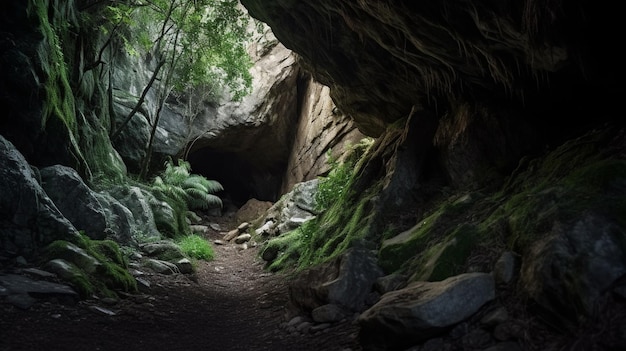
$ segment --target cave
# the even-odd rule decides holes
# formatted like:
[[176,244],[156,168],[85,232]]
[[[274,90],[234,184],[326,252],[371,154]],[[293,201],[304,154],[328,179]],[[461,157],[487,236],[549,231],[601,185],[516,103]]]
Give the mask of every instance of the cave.
[[[437,1],[256,0],[216,1],[7,0],[0,3],[0,105],[8,107],[0,130],[0,350],[120,350],[220,349],[366,351],[427,350],[626,350],[626,125],[620,100],[625,95],[623,59],[606,43],[621,42],[618,5],[585,0]],[[241,38],[233,48],[232,34],[247,34],[254,18],[263,32]],[[195,75],[223,72],[227,81],[194,81]],[[219,22],[205,24],[206,13],[227,10]],[[151,28],[193,31],[152,37]],[[180,157],[189,162],[176,165],[161,161]],[[209,67],[207,62],[226,62],[230,67]],[[146,160],[156,167],[148,177]],[[240,90],[232,82],[250,83]]]
[[242,154],[235,152],[221,151],[204,148],[190,153],[188,160],[191,165],[192,171],[209,179],[218,181],[224,187],[224,191],[219,195],[226,201],[230,201],[235,207],[239,208],[251,199],[275,202],[280,195],[281,177],[280,169],[274,171],[256,166]]

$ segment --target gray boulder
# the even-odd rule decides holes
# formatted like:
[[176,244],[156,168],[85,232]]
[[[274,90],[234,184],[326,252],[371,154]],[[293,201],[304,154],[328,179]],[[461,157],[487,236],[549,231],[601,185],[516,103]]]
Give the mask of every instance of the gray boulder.
[[151,204],[156,202],[150,194],[142,190],[138,187],[133,187],[119,186],[109,190],[108,193],[125,207],[129,209],[133,216],[137,227],[133,235],[139,241],[147,241],[161,238],[161,234],[157,229]]
[[371,350],[384,349],[400,349],[423,342],[440,334],[473,315],[485,304],[495,298],[495,283],[492,275],[485,273],[467,273],[436,282],[415,282],[403,289],[384,294],[379,302],[363,313],[357,320],[361,327],[360,334],[361,344]]
[[382,269],[377,265],[375,256],[373,252],[364,248],[355,247],[348,250],[341,256],[329,263],[311,269],[301,275],[298,280],[289,286],[289,290],[291,301],[295,306],[307,312],[311,311],[323,305],[333,304],[349,311],[363,311],[367,306],[368,298],[377,279],[383,275]]
[[34,172],[24,158],[9,141],[0,136],[0,178],[4,181],[0,182],[0,255],[11,257],[22,255],[26,257],[32,256],[37,249],[59,239],[67,239],[78,235],[76,228],[65,218],[42,188],[38,181]]
[[47,194],[64,216],[74,225],[76,229],[84,231],[85,234],[92,239],[101,240],[106,238],[107,220],[104,208],[98,200],[96,193],[91,190],[83,181],[76,171],[72,168],[60,165],[54,165],[40,170],[42,185]]
[[625,233],[618,224],[604,217],[588,213],[575,222],[569,224],[556,222],[548,236],[535,244],[524,257],[522,266],[521,285],[528,295],[548,311],[551,317],[560,317],[563,322],[575,320],[577,314],[590,314],[594,309],[599,297],[609,289],[618,279],[626,274],[626,255],[623,249]]
[[308,181],[295,184],[292,190],[281,197],[267,212],[261,223],[256,223],[260,226],[269,222],[273,222],[272,227],[276,228],[273,234],[278,235],[283,234],[298,228],[305,222],[313,218],[318,214],[316,210],[315,194],[318,188],[319,180],[315,179]]
[[103,207],[107,221],[107,238],[111,239],[124,246],[136,246],[135,234],[141,231],[146,225],[136,221],[132,212],[109,194],[105,193],[97,193],[96,196]]

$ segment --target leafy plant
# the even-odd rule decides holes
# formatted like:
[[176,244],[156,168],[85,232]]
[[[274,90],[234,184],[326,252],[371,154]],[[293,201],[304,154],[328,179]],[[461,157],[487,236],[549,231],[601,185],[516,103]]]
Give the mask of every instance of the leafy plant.
[[352,175],[351,169],[352,164],[348,164],[340,162],[330,156],[330,149],[327,153],[327,162],[331,167],[331,169],[327,176],[320,178],[318,189],[315,195],[316,205],[316,209],[321,212],[329,208],[335,202],[342,197],[348,186],[348,184]]
[[221,208],[223,204],[220,198],[213,194],[224,190],[221,184],[217,181],[208,179],[203,176],[195,174],[191,174],[191,167],[188,161],[179,160],[177,165],[174,165],[172,161],[168,160],[165,165],[165,169],[160,176],[156,176],[152,184],[152,190],[156,197],[167,202],[173,201],[182,202],[191,210],[198,209]]
[[196,234],[192,234],[181,238],[178,243],[184,254],[190,257],[195,259],[204,260],[208,261],[214,259],[214,252],[212,247],[208,241],[204,238]]

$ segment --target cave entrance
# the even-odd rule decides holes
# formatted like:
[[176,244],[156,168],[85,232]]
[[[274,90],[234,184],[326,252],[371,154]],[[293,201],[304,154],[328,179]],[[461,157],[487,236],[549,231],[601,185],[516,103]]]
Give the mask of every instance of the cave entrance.
[[215,180],[221,183],[224,188],[223,192],[217,195],[227,202],[230,201],[235,207],[239,208],[250,199],[254,198],[258,200],[275,202],[279,194],[282,178],[279,172],[269,170],[255,165],[241,153],[218,151],[207,149],[200,149],[190,154],[188,158],[193,173],[200,174],[208,179]]

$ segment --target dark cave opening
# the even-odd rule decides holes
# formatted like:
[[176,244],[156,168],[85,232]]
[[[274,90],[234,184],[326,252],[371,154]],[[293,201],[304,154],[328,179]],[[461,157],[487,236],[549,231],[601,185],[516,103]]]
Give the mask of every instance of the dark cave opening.
[[282,180],[279,173],[258,167],[240,153],[232,152],[210,150],[205,148],[195,151],[189,155],[188,160],[191,166],[193,173],[199,174],[209,179],[215,180],[221,183],[225,190],[217,195],[224,200],[229,201],[238,208],[245,204],[248,200],[253,198],[258,200],[275,202],[278,198]]

